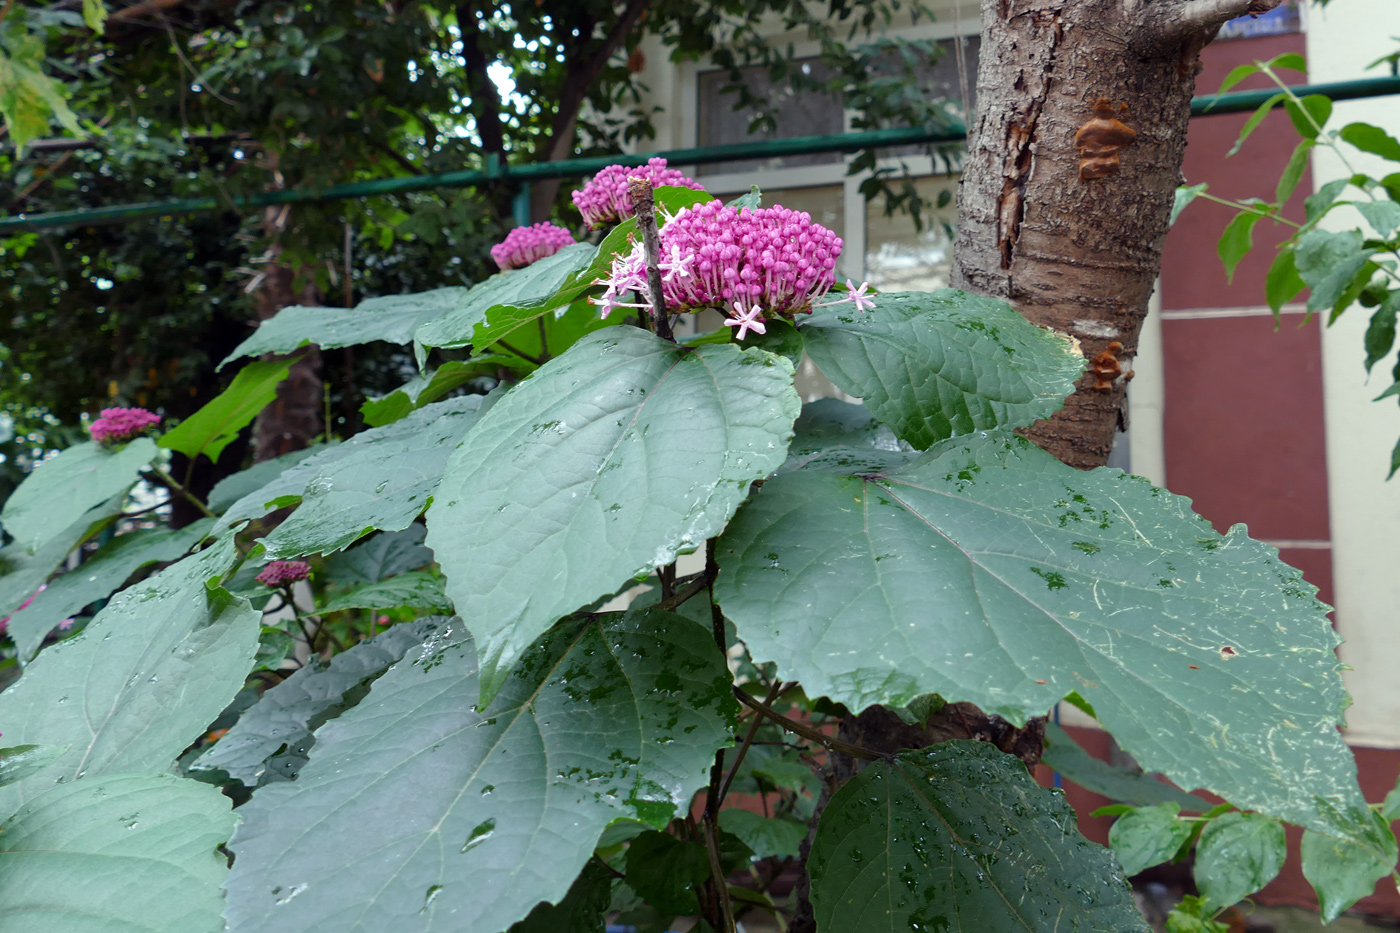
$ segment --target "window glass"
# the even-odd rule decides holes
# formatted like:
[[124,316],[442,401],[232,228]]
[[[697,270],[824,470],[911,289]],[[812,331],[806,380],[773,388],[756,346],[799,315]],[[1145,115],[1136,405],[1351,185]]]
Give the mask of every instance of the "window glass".
[[956,192],[957,179],[939,176],[917,179],[914,183],[922,198],[936,205],[941,194],[948,203],[925,213],[923,231],[916,230],[913,219],[905,212],[886,217],[884,198],[879,198],[866,204],[866,248],[864,277],[875,289],[896,291],[913,290],[927,291],[948,286],[951,268],[956,207],[952,199]]
[[[728,71],[705,72],[698,76],[698,98],[699,104],[698,145],[705,146],[838,133],[844,132],[844,116],[839,96],[833,93],[794,91],[786,77],[774,82],[765,66],[741,68],[743,82],[754,95],[766,102],[766,109],[773,116],[774,127],[760,126],[750,132],[750,126],[760,111],[751,107],[734,110],[737,95],[722,93],[730,83]],[[700,175],[821,164],[838,163],[843,159],[841,153],[832,152],[748,160],[699,167]],[[813,79],[824,80],[830,76],[830,70],[814,60],[797,61],[793,64]]]

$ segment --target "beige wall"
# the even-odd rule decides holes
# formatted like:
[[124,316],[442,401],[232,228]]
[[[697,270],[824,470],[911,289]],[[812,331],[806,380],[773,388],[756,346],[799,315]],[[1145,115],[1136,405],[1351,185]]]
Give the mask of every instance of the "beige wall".
[[[1363,368],[1362,339],[1370,313],[1358,305],[1323,332],[1323,359],[1331,529],[1337,626],[1346,641],[1340,650],[1343,661],[1353,668],[1345,677],[1356,704],[1347,712],[1348,740],[1354,744],[1400,748],[1400,478],[1385,482],[1391,450],[1400,434],[1400,406],[1371,402],[1388,384],[1394,356],[1378,364],[1368,381]],[[1395,0],[1333,0],[1325,10],[1310,9],[1306,44],[1312,82],[1325,82],[1377,76],[1384,71],[1365,71],[1366,64],[1394,50],[1400,31],[1400,3]],[[1338,103],[1330,127],[1339,128],[1354,120],[1373,123],[1400,137],[1400,98],[1390,97]],[[1315,185],[1351,174],[1334,154],[1319,150],[1312,161]],[[1398,168],[1380,169],[1381,160],[1368,160],[1346,147],[1356,169],[1383,175]],[[1342,230],[1359,224],[1359,216],[1351,211],[1331,215],[1326,226]]]

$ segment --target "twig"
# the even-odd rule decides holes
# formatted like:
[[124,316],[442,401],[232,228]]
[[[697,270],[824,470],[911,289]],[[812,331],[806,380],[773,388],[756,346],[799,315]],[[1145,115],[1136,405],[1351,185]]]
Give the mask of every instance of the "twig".
[[209,518],[218,518],[217,514],[213,512],[197,497],[190,492],[186,488],[153,462],[149,468],[163,484],[173,491],[177,492]]
[[[729,770],[720,788],[718,795],[718,804],[722,804],[726,798],[737,771],[747,752],[754,742],[758,730],[763,721],[762,715],[756,715],[750,725],[749,729]],[[770,706],[781,693],[783,685],[781,679],[775,679],[764,701],[764,706]]]
[[830,751],[844,754],[864,760],[882,760],[887,757],[876,752],[830,737],[811,727],[792,720],[754,699],[736,686],[732,688],[735,696],[743,704],[794,733],[824,746]]
[[540,337],[541,357],[545,362],[552,358],[548,346],[546,320],[543,314],[537,318]]
[[674,337],[665,308],[660,267],[660,245],[655,213],[654,194],[651,182],[644,178],[635,177],[628,180],[630,198],[636,211],[637,227],[641,232],[646,261],[648,286],[656,334],[664,339],[674,342]]
[[[703,822],[705,844],[709,858],[713,885],[720,910],[723,927],[720,933],[736,933],[736,927],[732,904],[729,896],[727,880],[723,872],[718,845],[715,815],[707,810]],[[723,751],[717,753],[715,766],[712,770],[711,795],[713,795],[715,771],[722,769]]]
[[701,574],[690,584],[683,589],[669,597],[662,600],[657,604],[656,608],[669,611],[676,608],[705,589],[709,584],[705,574]]
[[495,343],[501,347],[527,361],[537,365],[543,365],[546,360],[531,356],[514,347],[503,340],[499,340]]

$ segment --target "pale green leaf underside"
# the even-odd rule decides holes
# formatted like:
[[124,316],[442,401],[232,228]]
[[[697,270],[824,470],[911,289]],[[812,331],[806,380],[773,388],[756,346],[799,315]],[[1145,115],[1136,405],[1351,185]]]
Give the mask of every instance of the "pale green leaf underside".
[[900,437],[921,449],[944,438],[995,428],[1027,425],[1058,410],[1084,368],[1083,356],[1071,340],[1031,324],[1004,302],[950,289],[933,292],[893,292],[876,295],[874,310],[856,311],[853,304],[829,305],[800,322],[806,350],[818,367],[843,391],[862,398],[871,411]]
[[221,770],[248,787],[291,778],[304,765],[315,742],[312,732],[354,703],[357,698],[346,696],[354,690],[362,693],[367,684],[446,624],[442,617],[432,617],[394,627],[333,657],[327,666],[316,656],[287,679],[267,690],[257,703],[245,710],[232,728],[190,765],[193,770]]
[[1145,933],[1150,929],[1135,907],[1125,878],[1109,852],[1083,838],[1076,829],[1076,816],[1062,796],[1035,783],[1018,760],[985,743],[957,740],[868,765],[837,792],[823,812],[808,862],[812,882],[811,897],[819,930],[870,933],[1023,931],[1033,933]]
[[717,596],[757,660],[776,660],[783,675],[858,710],[874,703],[901,705],[926,692],[976,705],[1019,722],[1042,713],[1073,690],[1089,701],[1115,739],[1146,769],[1162,772],[1182,788],[1205,787],[1239,806],[1332,832],[1355,832],[1364,811],[1353,760],[1336,729],[1347,700],[1339,676],[1335,634],[1311,587],[1268,546],[1249,539],[1240,525],[1223,537],[1189,509],[1189,502],[1115,470],[1075,471],[1013,434],[946,441],[904,468],[880,476],[848,477],[804,470],[775,477],[741,510],[720,540]]
[[424,608],[451,613],[451,604],[446,595],[442,577],[427,571],[413,571],[363,586],[328,602],[321,609],[322,613],[350,609],[374,609],[379,610],[403,607]]
[[1184,810],[1203,814],[1213,808],[1211,802],[1184,792],[1147,774],[1115,766],[1092,757],[1057,724],[1049,721],[1046,725],[1045,751],[1041,761],[1072,782],[1115,801],[1140,806],[1149,806],[1173,801]]
[[313,445],[270,460],[261,461],[245,469],[226,477],[214,486],[206,500],[208,507],[216,513],[221,513],[248,494],[261,490],[287,470],[304,460],[319,453],[325,448],[320,444]]
[[88,778],[53,788],[25,805],[0,830],[0,929],[39,933],[220,933],[223,901],[219,885],[227,873],[227,859],[216,848],[230,836],[235,820],[229,800],[214,787],[165,774],[121,773]]
[[145,565],[159,561],[172,561],[182,556],[209,531],[212,521],[205,519],[175,531],[163,527],[141,530],[120,536],[107,543],[81,565],[49,582],[46,588],[35,596],[32,603],[12,616],[8,624],[8,632],[15,643],[21,662],[27,662],[38,649],[44,638],[55,626],[87,605],[112,593],[134,572]]
[[285,933],[430,933],[499,933],[544,900],[556,902],[565,895],[608,822],[625,816],[663,827],[704,783],[716,749],[730,743],[733,711],[727,666],[705,627],[673,615],[651,610],[561,626],[530,653],[484,714],[475,711],[479,691],[475,650],[461,624],[439,633],[377,680],[365,701],[319,731],[312,759],[295,783],[264,786],[240,811],[244,820],[230,846],[236,854],[226,913],[231,933],[276,929]]
[[125,487],[110,499],[84,513],[67,527],[62,529],[33,554],[28,551],[17,540],[0,550],[0,616],[7,615],[32,596],[75,547],[97,528],[111,521],[121,510],[127,492]]
[[202,454],[215,463],[222,452],[253,419],[275,398],[279,384],[286,379],[294,359],[252,362],[239,371],[228,388],[176,427],[158,438],[159,446],[181,452],[192,459]]
[[147,465],[156,453],[155,442],[143,436],[115,449],[90,441],[70,447],[34,469],[7,499],[0,515],[0,523],[20,547],[32,553],[59,536],[92,508],[129,488],[136,482],[140,469]]
[[257,648],[259,614],[244,601],[208,589],[205,583],[229,569],[235,556],[231,537],[210,548],[191,556],[117,595],[80,634],[55,644],[29,664],[20,680],[0,694],[0,718],[7,741],[70,746],[61,758],[38,775],[0,790],[0,811],[9,812],[60,781],[118,771],[158,771],[167,768],[221,711],[241,688]]
[[399,532],[381,532],[344,551],[331,556],[324,564],[324,579],[344,587],[375,583],[408,571],[420,568],[433,561],[432,551],[423,545],[426,527],[416,523]]
[[790,362],[757,349],[744,351],[733,345],[686,350],[637,328],[619,327],[593,333],[511,390],[472,430],[452,458],[428,515],[428,542],[448,579],[447,593],[479,642],[485,695],[490,696],[525,649],[554,621],[619,587],[629,579],[696,549],[721,529],[747,493],[750,484],[781,465],[799,405]]
[[[271,560],[341,550],[374,529],[397,531],[408,527],[429,503],[452,451],[492,401],[481,395],[468,395],[429,405],[388,426],[361,432],[339,447],[337,455],[308,477],[300,507],[262,541]],[[314,461],[306,461],[296,469],[309,467]]]
[[381,341],[403,345],[410,343],[417,329],[425,323],[446,316],[463,306],[471,289],[455,285],[419,293],[372,298],[362,302],[353,309],[297,306],[284,308],[264,323],[219,364],[219,368],[239,358],[267,353],[286,354],[307,344],[329,349]]

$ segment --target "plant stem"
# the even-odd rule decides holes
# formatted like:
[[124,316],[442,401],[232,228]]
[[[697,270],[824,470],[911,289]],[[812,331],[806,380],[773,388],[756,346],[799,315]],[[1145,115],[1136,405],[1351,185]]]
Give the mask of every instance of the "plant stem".
[[683,589],[671,596],[660,601],[656,607],[668,611],[673,610],[708,587],[710,581],[702,574],[696,579]]
[[[718,806],[722,804],[737,773],[739,767],[753,743],[757,732],[764,720],[763,716],[755,715],[728,773],[720,786],[718,797]],[[781,693],[783,685],[781,679],[775,679],[764,701],[764,706],[770,706]]]
[[541,315],[537,319],[539,331],[541,352],[541,360],[546,361],[552,358],[548,347],[547,336],[547,332],[545,320],[545,316]]
[[828,736],[818,730],[790,719],[751,697],[737,686],[732,689],[738,701],[794,733],[826,747],[829,751],[836,752],[864,760],[882,760],[887,756]]
[[[729,896],[727,881],[724,875],[718,846],[716,817],[707,809],[703,822],[704,841],[709,857],[713,884],[720,910],[723,926],[720,933],[736,933],[736,927],[732,904]],[[715,766],[712,770],[711,795],[714,791],[715,770],[722,770],[723,750],[717,753]]]
[[662,292],[662,275],[659,267],[660,255],[659,235],[656,221],[653,189],[650,181],[643,178],[630,178],[628,182],[630,198],[636,210],[637,228],[641,232],[647,269],[647,279],[656,335],[675,343]]
[[529,355],[507,343],[503,340],[498,340],[495,344],[527,361],[536,365],[543,365],[546,360]]
[[195,506],[206,516],[210,518],[218,518],[199,498],[195,496],[160,467],[153,463],[148,467],[163,484],[173,491],[178,493]]

